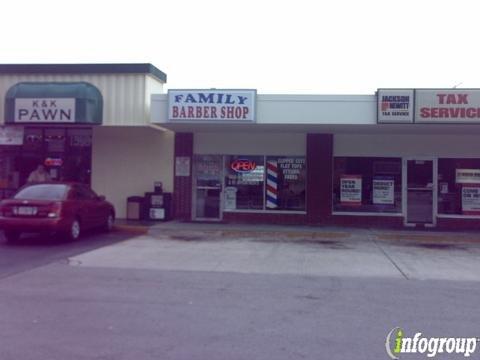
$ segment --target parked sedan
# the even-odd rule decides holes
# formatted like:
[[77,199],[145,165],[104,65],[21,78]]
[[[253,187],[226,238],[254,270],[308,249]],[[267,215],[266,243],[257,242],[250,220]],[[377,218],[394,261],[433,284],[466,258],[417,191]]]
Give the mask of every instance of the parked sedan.
[[112,204],[106,201],[104,196],[99,196],[86,185],[75,183],[41,183],[27,185],[22,188],[11,198],[0,202],[0,229],[4,230],[7,241],[13,242],[19,239],[21,233],[34,232],[61,233],[71,240],[77,240],[84,230],[102,227],[106,230],[110,230],[113,225],[115,214]]

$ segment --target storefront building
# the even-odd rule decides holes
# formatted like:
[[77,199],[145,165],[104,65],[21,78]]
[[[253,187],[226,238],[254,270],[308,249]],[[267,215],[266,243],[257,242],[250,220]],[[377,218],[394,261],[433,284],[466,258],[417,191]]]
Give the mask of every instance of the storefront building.
[[44,165],[53,180],[84,182],[90,185],[99,193],[106,196],[115,206],[117,217],[124,218],[126,213],[126,197],[153,190],[154,182],[162,182],[165,191],[172,191],[172,176],[170,168],[173,145],[173,134],[150,124],[150,94],[163,92],[166,75],[150,64],[49,64],[27,65],[0,65],[0,164],[0,199],[9,196],[26,183],[29,175],[39,164]]
[[380,89],[376,95],[257,95],[255,90],[190,90],[186,89],[152,96],[152,123],[175,132],[173,174],[175,214],[177,219],[204,221],[232,221],[305,224],[328,224],[402,227],[461,228],[479,227],[480,219],[480,91],[453,89]]
[[118,218],[125,218],[127,197],[152,191],[155,183],[162,182],[164,192],[172,192],[174,219],[186,221],[215,221],[321,225],[326,224],[402,227],[416,226],[435,228],[480,228],[480,89],[379,89],[375,95],[262,95],[251,89],[190,89],[163,91],[166,75],[150,64],[46,64],[42,65],[0,65],[0,198],[7,197],[24,184],[32,170],[40,164],[46,166],[53,180],[80,181],[90,185],[114,204]]

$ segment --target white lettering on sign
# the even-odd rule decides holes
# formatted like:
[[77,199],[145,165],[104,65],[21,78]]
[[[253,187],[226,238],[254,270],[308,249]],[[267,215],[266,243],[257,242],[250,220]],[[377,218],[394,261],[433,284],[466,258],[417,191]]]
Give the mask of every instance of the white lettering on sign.
[[70,123],[75,122],[75,98],[16,98],[15,103],[14,122],[19,123]]
[[255,121],[255,112],[256,90],[169,90],[168,95],[169,102],[168,111],[168,115],[169,121],[212,121],[216,122],[221,121],[234,121],[251,122]]

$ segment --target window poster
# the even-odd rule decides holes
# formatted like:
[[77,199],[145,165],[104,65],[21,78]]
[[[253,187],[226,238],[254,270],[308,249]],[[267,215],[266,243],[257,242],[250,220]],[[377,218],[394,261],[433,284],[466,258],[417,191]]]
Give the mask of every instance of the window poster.
[[462,186],[462,210],[463,214],[468,215],[480,215],[480,184],[470,184],[467,186]]
[[340,201],[342,205],[350,205],[354,206],[361,205],[362,201],[362,175],[342,175],[340,179],[340,189],[341,187]]
[[226,186],[224,190],[224,209],[227,210],[235,210],[237,207],[237,189],[236,187]]
[[190,157],[177,156],[175,159],[175,176],[182,177],[189,177],[190,175]]
[[385,177],[378,177],[373,179],[373,204],[385,205],[384,204],[390,205],[394,204],[394,179]]

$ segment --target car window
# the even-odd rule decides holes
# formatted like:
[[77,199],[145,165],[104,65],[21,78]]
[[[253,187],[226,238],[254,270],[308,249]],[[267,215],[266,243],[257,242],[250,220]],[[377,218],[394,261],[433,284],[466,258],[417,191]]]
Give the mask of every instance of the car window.
[[81,188],[85,195],[86,196],[90,199],[94,200],[97,199],[98,196],[97,195],[94,191],[89,188],[85,186],[82,186]]
[[71,198],[78,200],[93,200],[97,198],[97,195],[92,191],[86,187],[82,186],[74,186],[71,193]]
[[42,200],[63,200],[65,196],[67,190],[67,186],[62,184],[39,184],[37,185],[32,185],[25,187],[15,194],[14,199]]

